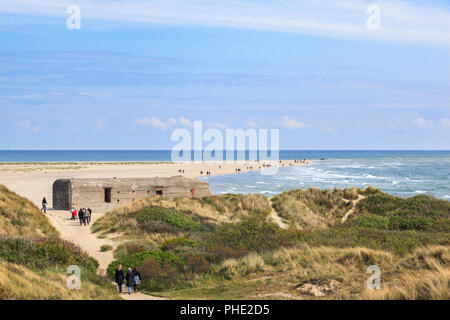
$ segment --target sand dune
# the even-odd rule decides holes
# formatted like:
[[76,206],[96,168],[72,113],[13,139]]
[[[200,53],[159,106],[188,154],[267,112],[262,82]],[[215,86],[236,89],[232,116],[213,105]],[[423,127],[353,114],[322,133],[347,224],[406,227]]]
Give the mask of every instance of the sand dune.
[[[112,240],[98,238],[96,234],[92,233],[89,226],[80,226],[78,220],[70,220],[70,211],[51,210],[52,198],[52,185],[55,180],[62,178],[111,178],[156,177],[154,176],[167,177],[181,174],[178,170],[184,170],[183,176],[194,178],[206,175],[207,170],[213,175],[235,173],[238,168],[242,172],[258,170],[262,163],[241,163],[229,162],[224,164],[210,163],[126,163],[81,163],[23,164],[3,164],[0,168],[0,182],[18,194],[31,200],[40,208],[43,196],[47,199],[49,206],[47,215],[51,223],[61,234],[62,238],[77,244],[99,262],[99,272],[104,272],[113,259],[112,251],[101,252],[100,247],[105,244],[109,244],[115,247],[117,243]],[[124,294],[123,298],[127,299],[148,300],[158,299],[160,298],[138,293],[130,295]],[[284,160],[278,163],[279,167],[305,165],[309,162],[304,163]],[[106,212],[93,212],[91,225]]]

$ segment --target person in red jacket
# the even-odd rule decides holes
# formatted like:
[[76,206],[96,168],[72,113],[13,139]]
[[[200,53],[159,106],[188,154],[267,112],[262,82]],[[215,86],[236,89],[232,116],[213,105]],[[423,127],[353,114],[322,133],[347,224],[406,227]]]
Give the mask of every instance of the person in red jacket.
[[77,216],[77,210],[74,208],[73,207],[71,220],[76,220]]

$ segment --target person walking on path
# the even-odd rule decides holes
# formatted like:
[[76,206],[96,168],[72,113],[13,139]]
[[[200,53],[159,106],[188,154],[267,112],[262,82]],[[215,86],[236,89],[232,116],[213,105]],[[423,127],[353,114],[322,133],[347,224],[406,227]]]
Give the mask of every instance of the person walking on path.
[[92,210],[93,209],[89,208],[87,210],[89,213],[89,223],[90,223],[92,215]]
[[81,227],[84,223],[85,226],[84,213],[84,212],[82,208],[81,207],[78,213],[79,221],[80,221],[80,225]]
[[140,273],[137,269],[137,267],[134,267],[133,271],[134,279],[134,290],[135,294],[137,291],[137,287],[141,282],[141,277]]
[[89,208],[86,210],[84,210],[85,226],[87,222],[88,226],[90,224],[91,216],[91,212],[92,212]]
[[44,211],[42,212],[46,213],[47,207],[47,201],[45,197],[44,197],[42,201],[42,207],[41,211]]
[[122,286],[124,282],[124,276],[122,268],[122,265],[119,265],[118,269],[116,269],[115,276],[115,282],[117,283],[118,287],[119,293],[122,293]]
[[134,286],[134,275],[132,270],[129,266],[126,276],[126,279],[128,291],[131,296],[132,289]]
[[72,215],[71,220],[76,220],[78,212],[77,211],[74,207],[71,213]]

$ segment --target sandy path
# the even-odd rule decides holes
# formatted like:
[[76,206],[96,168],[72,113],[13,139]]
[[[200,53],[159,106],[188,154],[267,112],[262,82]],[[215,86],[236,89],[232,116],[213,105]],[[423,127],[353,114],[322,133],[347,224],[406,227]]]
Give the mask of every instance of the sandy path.
[[270,197],[269,200],[271,208],[271,218],[277,223],[280,228],[285,229],[289,229],[289,225],[283,222],[283,221],[280,216],[279,216],[277,211],[273,208],[272,199],[274,197]]
[[365,196],[358,194],[358,199],[354,200],[351,200],[352,204],[352,207],[345,215],[341,220],[341,223],[345,223],[350,215],[353,214],[354,211],[356,207],[357,203],[365,198]]
[[[99,263],[99,273],[104,274],[108,265],[113,261],[113,256],[112,251],[104,252],[100,252],[100,246],[108,244],[114,247],[118,244],[111,240],[98,238],[96,234],[92,233],[89,226],[80,226],[79,220],[70,220],[70,211],[48,210],[47,215],[50,221],[61,234],[61,237],[78,245],[90,255],[96,259]],[[102,215],[94,212],[92,215],[91,225]]]
[[[50,221],[57,229],[61,234],[63,238],[72,242],[78,245],[99,262],[99,268],[98,272],[101,274],[105,274],[107,266],[114,260],[112,251],[104,252],[100,252],[100,247],[105,244],[108,244],[114,247],[118,244],[111,240],[98,238],[96,234],[92,233],[89,226],[80,226],[79,220],[70,220],[70,214],[68,211],[50,210],[46,212]],[[138,292],[139,293],[132,293],[131,295],[123,293],[121,297],[126,300],[162,300],[163,298],[156,297]],[[103,213],[94,213],[92,216],[91,226]],[[128,289],[124,288],[125,292]]]

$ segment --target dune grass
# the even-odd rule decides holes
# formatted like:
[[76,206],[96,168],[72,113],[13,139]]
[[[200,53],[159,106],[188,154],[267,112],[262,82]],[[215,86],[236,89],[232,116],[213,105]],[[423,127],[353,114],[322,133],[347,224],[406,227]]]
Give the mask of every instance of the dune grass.
[[[449,299],[448,287],[450,268],[449,248],[440,246],[421,248],[409,255],[401,258],[384,251],[364,248],[352,248],[338,249],[327,247],[312,247],[305,245],[288,248],[284,248],[265,254],[251,253],[241,259],[229,259],[216,266],[211,274],[196,277],[190,282],[190,286],[175,290],[160,291],[160,296],[182,298],[194,297],[205,299],[217,298],[222,299],[375,299]],[[371,290],[366,288],[366,281],[369,276],[366,272],[369,265],[378,265],[381,270],[381,290]],[[417,264],[420,260],[420,269]]]
[[[136,218],[139,213],[152,207],[156,207],[174,210],[186,218],[196,222],[211,226],[227,223],[239,221],[242,217],[259,215],[266,216],[270,213],[270,205],[268,199],[261,195],[228,195],[213,196],[201,198],[184,198],[170,199],[158,197],[138,200],[129,205],[123,206],[112,210],[96,221],[92,227],[92,231],[104,234],[115,233],[119,233],[127,235],[135,235],[142,231]],[[183,231],[180,229],[175,229],[165,228],[167,224],[160,224],[161,233]],[[158,225],[149,232],[154,233],[158,233]]]
[[[260,195],[224,195],[193,199],[167,199],[161,198],[145,199],[109,212],[92,227],[103,234],[118,233],[134,236],[133,240],[118,246],[114,252],[116,260],[110,267],[110,274],[118,263],[140,267],[145,279],[142,285],[144,290],[171,298],[240,299],[448,299],[449,247],[450,240],[447,225],[449,217],[449,202],[425,196],[402,199],[369,187],[365,189],[343,189],[325,190],[313,189],[288,191],[272,198],[273,207],[290,225],[290,229],[284,230],[271,220],[268,198]],[[366,288],[367,268],[371,265],[378,265],[382,271],[382,289],[374,291]],[[342,219],[351,209],[352,213],[344,223]]]
[[117,291],[111,284],[109,279],[95,274],[90,274],[81,277],[81,290],[70,290],[67,286],[67,275],[63,269],[33,269],[25,266],[7,262],[0,258],[0,300],[88,300],[105,299],[110,300],[119,298]]
[[318,228],[326,228],[331,227],[337,224],[347,211],[351,209],[352,205],[350,201],[358,198],[358,190],[354,188],[342,190],[337,188],[333,190],[322,190],[315,188],[311,188],[304,190],[293,190],[282,193],[272,198],[272,204],[274,208],[278,213],[280,217],[284,218],[289,224],[295,228],[307,229]]
[[50,223],[48,219],[31,201],[19,196],[2,185],[0,185],[0,236],[15,237],[24,237],[31,238],[43,236],[48,236],[55,237],[60,236],[58,232]]
[[[74,244],[59,238],[59,234],[46,217],[34,204],[12,192],[0,184],[0,299],[115,299],[119,298],[109,279],[96,274],[98,262]],[[69,290],[66,284],[68,276],[65,269],[71,265],[79,266],[81,270],[82,290]]]

